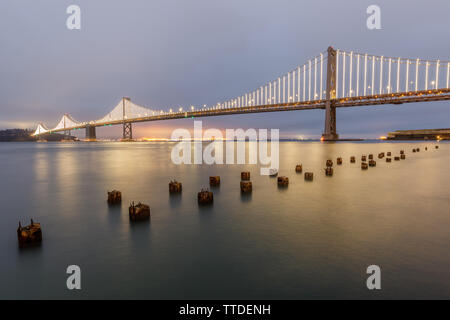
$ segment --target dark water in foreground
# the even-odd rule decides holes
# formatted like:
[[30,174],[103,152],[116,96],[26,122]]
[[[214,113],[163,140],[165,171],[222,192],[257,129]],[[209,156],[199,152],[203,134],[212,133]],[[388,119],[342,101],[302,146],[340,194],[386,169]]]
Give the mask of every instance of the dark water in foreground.
[[[450,175],[450,145],[441,142],[439,150],[423,148],[436,143],[341,143],[333,144],[286,142],[280,144],[280,174],[290,176],[288,189],[278,189],[274,178],[259,175],[259,167],[255,165],[214,166],[174,165],[170,162],[171,143],[45,143],[0,143],[0,298],[85,298],[226,299],[377,298],[450,298],[450,192],[448,186]],[[18,220],[28,224],[30,216],[42,224],[44,239],[42,247],[18,250],[16,234]],[[387,151],[396,152],[406,149],[407,159],[400,162],[377,161],[377,167],[362,172],[359,165],[360,154]],[[221,175],[222,184],[214,193],[214,206],[200,209],[196,201],[197,192],[208,183],[208,175]],[[151,223],[130,224],[127,209],[129,202],[141,200],[151,205]],[[374,293],[366,288],[366,267],[373,263],[382,268],[382,290]],[[66,267],[72,264],[80,265],[82,272],[82,290],[75,292],[66,289]],[[245,169],[251,171],[254,188],[251,197],[242,197],[239,190],[240,172]],[[106,191],[114,188],[123,191],[123,207],[109,209],[106,203]],[[323,168],[326,158],[344,157],[344,164],[336,168],[333,178],[324,177]],[[169,197],[167,184],[171,177],[183,182],[183,194],[179,197]],[[310,184],[293,171],[297,162],[315,173],[314,181]],[[350,155],[357,155],[357,164],[349,164]],[[421,152],[413,155],[411,148],[421,147]]]

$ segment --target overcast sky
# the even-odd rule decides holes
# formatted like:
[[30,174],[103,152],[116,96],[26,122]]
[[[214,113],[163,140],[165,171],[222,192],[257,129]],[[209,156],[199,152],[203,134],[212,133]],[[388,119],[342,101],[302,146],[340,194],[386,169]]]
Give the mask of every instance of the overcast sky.
[[[389,56],[450,60],[450,0],[271,0],[246,1],[242,0],[126,0],[121,1],[105,0],[2,0],[0,6],[0,128],[33,127],[42,121],[52,128],[64,113],[70,113],[76,120],[85,121],[101,118],[112,109],[123,96],[128,96],[139,105],[164,109],[168,107],[210,104],[240,95],[278,77],[332,45],[336,48]],[[450,101],[429,103],[355,108],[338,111],[337,127],[341,137],[377,137],[395,129],[450,127]],[[229,128],[280,128],[283,137],[319,137],[323,130],[324,110],[203,118],[204,127]],[[173,128],[181,127],[192,128],[192,120],[179,120],[135,125],[135,136],[168,137]],[[66,26],[66,9],[71,3],[81,6],[81,30],[68,30]],[[381,7],[381,30],[368,30],[366,26],[366,7],[374,3]],[[121,128],[98,129],[97,136],[120,135]]]

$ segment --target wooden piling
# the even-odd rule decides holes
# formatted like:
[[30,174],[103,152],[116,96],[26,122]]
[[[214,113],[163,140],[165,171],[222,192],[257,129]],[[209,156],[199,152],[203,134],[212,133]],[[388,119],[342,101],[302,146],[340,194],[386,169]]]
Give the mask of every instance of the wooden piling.
[[250,181],[241,181],[240,184],[240,188],[242,193],[251,193],[252,191],[252,182]]
[[108,196],[107,201],[109,205],[111,205],[120,204],[122,199],[121,196],[121,192],[117,190],[114,190],[110,192],[109,191],[107,192]]
[[250,180],[250,172],[241,172],[241,180],[246,181]]
[[22,248],[34,245],[39,245],[42,241],[42,232],[40,223],[35,223],[32,218],[31,221],[30,225],[23,227],[22,227],[20,221],[18,227],[17,232],[19,247]]
[[129,208],[129,217],[131,221],[142,221],[150,219],[150,207],[147,205],[139,202],[136,206],[133,201]]
[[210,186],[219,186],[220,184],[220,176],[210,176],[209,178]]
[[182,191],[182,183],[175,180],[169,182],[169,192],[172,193],[181,193]]
[[198,204],[204,205],[205,204],[209,204],[213,203],[213,193],[210,191],[206,189],[202,189],[198,194]]
[[278,186],[283,187],[284,187],[288,186],[289,182],[289,181],[288,177],[282,176],[278,177],[277,180]]
[[305,172],[304,177],[305,181],[313,181],[313,172]]

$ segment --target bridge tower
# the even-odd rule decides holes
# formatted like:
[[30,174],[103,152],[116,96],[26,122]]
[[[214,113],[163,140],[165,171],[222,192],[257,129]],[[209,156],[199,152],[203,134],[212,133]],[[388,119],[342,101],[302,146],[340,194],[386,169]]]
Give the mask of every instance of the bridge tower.
[[[65,136],[69,136],[71,135],[71,131],[69,130],[64,130],[64,134]],[[64,118],[63,116],[64,122],[64,129],[66,129],[66,120],[67,114],[64,114]]]
[[91,125],[86,125],[86,141],[96,141],[96,127]]
[[328,49],[327,69],[326,92],[326,99],[325,126],[321,141],[333,141],[338,140],[339,137],[336,131],[336,108],[334,104],[336,97],[336,65],[337,53],[335,49],[330,46]]
[[126,101],[131,101],[130,98],[126,97],[122,97],[123,107],[123,141],[130,141],[133,139],[132,134],[132,123],[130,122],[126,122],[126,117],[127,119],[126,112]]

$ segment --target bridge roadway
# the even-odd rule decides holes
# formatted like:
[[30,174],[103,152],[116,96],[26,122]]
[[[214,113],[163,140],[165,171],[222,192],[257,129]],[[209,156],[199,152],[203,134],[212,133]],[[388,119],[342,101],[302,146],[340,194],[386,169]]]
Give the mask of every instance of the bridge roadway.
[[[133,123],[155,121],[191,118],[240,114],[289,111],[301,110],[322,109],[326,109],[326,100],[314,100],[316,101],[299,102],[264,105],[231,108],[177,112],[152,116],[133,118],[100,123],[84,123],[80,126],[63,128],[49,131],[52,132],[59,132],[85,128],[88,126],[93,127],[97,127],[122,124],[127,123]],[[450,100],[450,89],[436,89],[431,90],[415,91],[408,92],[384,94],[333,99],[331,102],[336,108],[366,106],[390,104],[398,104],[418,102],[441,101]]]

